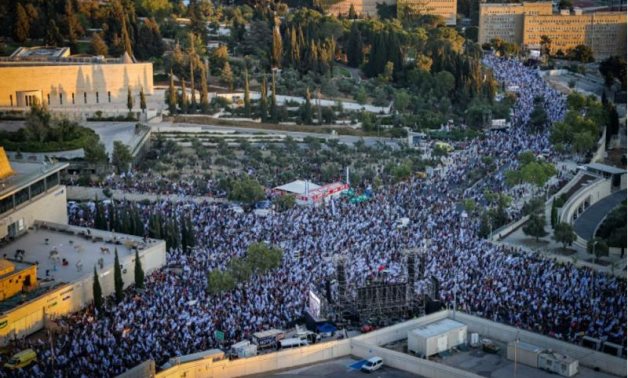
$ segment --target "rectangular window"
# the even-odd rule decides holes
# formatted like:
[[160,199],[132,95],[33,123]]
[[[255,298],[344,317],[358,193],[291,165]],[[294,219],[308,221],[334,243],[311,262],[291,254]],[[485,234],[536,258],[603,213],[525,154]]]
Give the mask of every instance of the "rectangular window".
[[108,102],[111,103],[111,93],[112,92],[108,91]]
[[47,104],[50,105],[50,94],[47,94]]
[[63,95],[61,92],[59,95],[59,101],[60,105],[63,105]]
[[73,92],[72,94],[72,103],[74,106],[75,102],[75,96]]
[[84,94],[84,103],[87,104],[87,95],[85,91]]
[[12,108],[13,104],[13,97],[14,96],[10,95],[10,105]]
[[100,93],[96,92],[96,103],[99,103],[99,94]]

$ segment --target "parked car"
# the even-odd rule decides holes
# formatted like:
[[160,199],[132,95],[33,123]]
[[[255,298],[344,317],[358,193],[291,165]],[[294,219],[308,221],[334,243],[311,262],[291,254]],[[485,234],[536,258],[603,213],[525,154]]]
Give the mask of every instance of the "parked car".
[[362,371],[369,373],[377,370],[383,366],[383,362],[382,358],[376,356],[367,360],[366,362],[361,368]]

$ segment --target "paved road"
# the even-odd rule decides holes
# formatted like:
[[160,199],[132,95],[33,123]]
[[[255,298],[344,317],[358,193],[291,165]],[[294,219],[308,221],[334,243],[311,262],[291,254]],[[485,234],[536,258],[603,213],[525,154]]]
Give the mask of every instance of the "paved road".
[[[228,200],[221,198],[216,198],[205,196],[190,196],[168,195],[162,195],[146,193],[131,193],[120,190],[112,190],[112,198],[117,200],[124,199],[135,202],[147,200],[152,201],[169,200],[174,202],[191,200],[197,203],[208,202],[215,202],[226,203]],[[96,198],[103,200],[107,198],[103,193],[102,188],[75,186],[67,186],[67,194],[68,200],[83,201],[90,201]]]
[[[211,130],[233,130],[244,133],[257,133],[272,134],[287,135],[296,138],[314,137],[317,138],[331,139],[333,137],[330,134],[276,130],[261,129],[241,127],[229,126],[203,125],[187,123],[179,123],[164,122],[151,124],[152,132],[156,132],[161,129],[166,129],[170,130],[174,127],[180,127],[185,132],[185,128]],[[339,142],[347,144],[353,144],[360,140],[364,141],[366,145],[375,145],[378,141],[393,146],[397,146],[399,139],[384,138],[376,137],[367,137],[343,135],[339,135],[333,138],[338,140]]]
[[581,237],[586,240],[591,240],[598,226],[609,212],[620,204],[624,200],[626,199],[627,191],[623,190],[615,193],[592,205],[574,222],[574,231]]

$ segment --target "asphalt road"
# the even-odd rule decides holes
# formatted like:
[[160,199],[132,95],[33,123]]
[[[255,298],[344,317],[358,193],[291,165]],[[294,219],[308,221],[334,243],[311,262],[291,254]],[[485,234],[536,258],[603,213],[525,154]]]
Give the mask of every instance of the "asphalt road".
[[578,219],[574,222],[574,231],[581,237],[586,240],[591,240],[598,226],[609,212],[620,204],[624,200],[626,199],[627,191],[623,190],[614,193],[589,207]]

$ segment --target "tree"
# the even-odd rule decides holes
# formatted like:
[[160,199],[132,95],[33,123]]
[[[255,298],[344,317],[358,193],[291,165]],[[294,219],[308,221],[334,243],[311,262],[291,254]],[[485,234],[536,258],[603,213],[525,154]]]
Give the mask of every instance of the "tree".
[[100,142],[98,143],[90,143],[84,147],[84,157],[85,161],[89,162],[89,163],[98,165],[106,163],[108,160],[108,155],[104,145]]
[[347,18],[353,20],[358,18],[358,16],[355,10],[354,4],[352,3],[351,2],[350,7],[348,13]]
[[186,114],[189,110],[189,105],[187,91],[185,83],[185,80],[181,79],[181,94],[178,99],[179,101],[179,107],[181,112]]
[[127,98],[127,107],[130,113],[132,112],[133,104],[133,98],[130,87],[128,87]]
[[94,266],[93,288],[93,291],[94,305],[97,310],[101,310],[103,306],[103,301],[102,290],[101,286],[99,282],[99,277],[96,270],[96,266]]
[[113,148],[112,159],[112,163],[116,169],[118,173],[124,172],[128,169],[130,164],[132,160],[132,156],[128,146],[124,144],[120,141],[114,141]]
[[280,31],[279,26],[279,20],[276,16],[275,21],[275,26],[273,27],[272,40],[272,63],[273,67],[280,67],[281,63],[282,54],[283,54],[282,40]]
[[595,237],[587,242],[587,251],[595,256],[594,262],[597,263],[601,256],[607,256],[609,248],[605,240],[597,237]]
[[550,178],[556,174],[556,170],[553,164],[537,158],[532,152],[529,151],[519,154],[519,168],[515,170],[506,171],[506,180],[509,185],[517,185],[525,182],[533,184],[541,188]]
[[233,277],[230,272],[224,272],[217,270],[213,270],[208,273],[208,279],[207,292],[212,295],[215,295],[225,291],[232,291],[235,287],[236,283]]
[[176,90],[174,84],[174,76],[172,70],[170,72],[170,79],[169,86],[168,90],[166,94],[167,98],[166,100],[168,107],[170,115],[174,115],[176,111],[177,101],[177,97]]
[[281,262],[283,253],[281,249],[269,246],[264,243],[253,243],[247,248],[246,263],[250,266],[250,270],[254,273],[263,273],[281,266]]
[[557,223],[559,219],[558,212],[558,207],[555,199],[552,200],[551,215],[551,225],[553,229]]
[[482,216],[478,233],[480,237],[485,238],[489,237],[490,234],[492,230],[491,220],[488,213],[485,212]]
[[222,71],[221,79],[222,79],[223,84],[227,85],[229,90],[233,92],[233,73],[230,66],[229,62],[226,62]]
[[47,30],[44,42],[46,45],[53,46],[62,46],[65,42],[63,36],[60,31],[54,19],[50,19],[46,30]]
[[568,55],[569,59],[585,63],[594,62],[594,57],[593,50],[589,46],[580,44],[573,48],[568,51]]
[[523,232],[527,235],[535,237],[536,241],[538,242],[540,237],[543,237],[547,235],[547,232],[545,230],[545,217],[541,214],[532,214],[527,222],[523,228]]
[[542,103],[535,104],[532,112],[530,115],[530,120],[529,124],[532,130],[538,133],[542,132],[547,126],[549,123],[549,119],[545,110]]
[[142,88],[140,91],[140,107],[142,111],[142,113],[145,113],[147,105],[146,106],[146,101],[144,93]]
[[265,196],[264,188],[254,179],[247,176],[234,181],[229,194],[229,199],[241,202],[250,208],[256,202],[262,200]]
[[101,55],[106,57],[108,54],[108,48],[106,44],[102,38],[99,33],[93,33],[92,36],[90,43],[90,49],[92,54],[97,56]]
[[571,224],[563,222],[557,224],[554,228],[554,232],[553,239],[559,243],[563,244],[563,249],[566,249],[569,244],[570,247],[577,238],[575,233]]
[[209,98],[207,80],[208,69],[203,65],[201,65],[201,88],[200,97],[201,95],[200,102],[201,111],[204,115],[209,112]]
[[133,52],[130,34],[127,28],[127,17],[123,15],[122,20],[122,26],[121,33],[124,50],[130,57],[134,57]]
[[144,287],[144,272],[141,263],[138,250],[136,248],[135,257],[135,267],[134,271],[135,275],[135,284],[136,288],[141,289],[145,288]]
[[261,93],[259,105],[259,111],[262,121],[266,121],[268,119],[267,88],[266,76],[263,76],[261,84],[261,90],[260,88]]
[[278,122],[279,120],[277,104],[276,93],[276,86],[275,73],[273,70],[272,72],[271,91],[270,112],[270,117],[273,123],[274,122]]
[[358,23],[354,22],[352,25],[346,48],[347,54],[348,65],[352,67],[358,67],[362,64],[363,60],[363,43],[362,36],[359,29]]
[[281,195],[273,198],[273,204],[274,204],[277,211],[284,211],[293,208],[296,203],[296,200],[294,196],[290,195]]
[[301,107],[300,111],[301,115],[301,122],[305,124],[312,124],[313,116],[313,114],[311,102],[311,97],[309,88],[310,87],[306,88],[306,97],[305,102]]
[[551,51],[551,45],[552,41],[550,37],[546,35],[541,35],[541,44],[540,42],[541,48],[541,53],[546,56],[549,56]]
[[249,117],[251,113],[250,98],[249,88],[248,69],[245,68],[244,75],[244,105],[245,117]]
[[620,80],[621,85],[624,90],[626,89],[626,82],[627,72],[626,59],[622,57],[616,56],[611,56],[599,63],[599,70],[602,75],[605,79],[605,83],[609,88],[613,83],[615,78]]
[[30,23],[29,18],[25,9],[23,5],[18,1],[16,9],[16,17],[15,26],[14,37],[17,42],[22,43],[26,41],[29,37],[30,27]]
[[118,254],[117,248],[115,248],[114,253],[114,281],[115,297],[116,303],[120,303],[123,299],[123,293],[124,283],[122,277],[121,267]]
[[72,48],[76,48],[76,45],[78,37],[83,34],[83,29],[73,8],[73,1],[65,1],[65,23],[68,39]]

